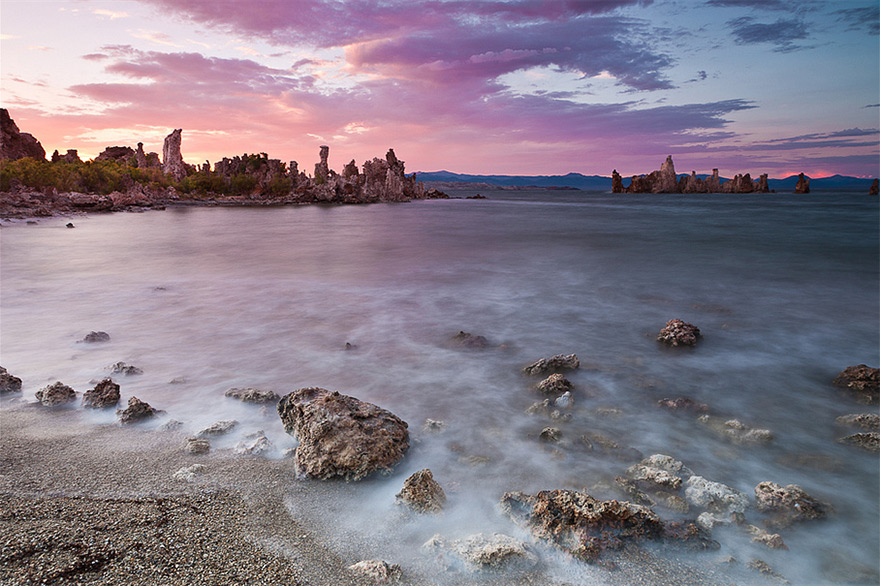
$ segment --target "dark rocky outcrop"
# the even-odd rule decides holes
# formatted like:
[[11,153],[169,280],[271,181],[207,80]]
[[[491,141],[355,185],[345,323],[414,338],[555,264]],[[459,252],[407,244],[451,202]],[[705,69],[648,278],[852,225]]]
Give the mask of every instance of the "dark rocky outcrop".
[[562,375],[558,373],[554,373],[540,382],[537,386],[537,390],[538,390],[545,394],[554,395],[560,395],[567,392],[571,392],[575,386]]
[[810,179],[801,172],[798,176],[798,180],[794,189],[794,193],[799,194],[810,194]]
[[101,331],[91,331],[80,341],[87,343],[96,343],[107,342],[110,340],[110,336],[107,332]]
[[852,414],[836,417],[835,422],[842,425],[846,425],[858,427],[865,430],[872,431],[880,431],[880,414],[876,413],[861,413],[857,414]]
[[62,162],[65,163],[81,163],[82,161],[80,158],[76,149],[68,149],[65,155],[60,155],[59,151],[56,149],[53,153],[51,157],[51,162],[56,163]]
[[713,169],[713,174],[705,179],[699,178],[693,170],[690,176],[684,174],[679,181],[675,172],[672,156],[668,156],[660,169],[649,174],[633,176],[629,186],[624,187],[622,178],[615,169],[612,174],[612,193],[767,193],[769,190],[767,174],[762,174],[758,181],[753,181],[748,173],[742,175],[738,174],[731,180],[721,183],[718,173],[718,169]]
[[530,495],[519,492],[506,493],[501,500],[502,509],[517,523],[531,530],[535,536],[548,541],[579,559],[589,562],[598,562],[603,550],[620,548],[628,543],[643,540],[666,539],[686,541],[703,548],[717,548],[718,544],[711,541],[705,531],[694,523],[664,523],[656,513],[649,508],[624,501],[601,501],[586,493],[572,490],[552,490]]
[[123,410],[117,410],[117,415],[121,424],[132,424],[153,417],[162,412],[135,397],[130,397],[127,408]]
[[694,346],[701,335],[699,328],[691,324],[685,322],[679,319],[673,319],[666,322],[666,326],[658,333],[657,341],[661,342],[673,347],[682,346]]
[[558,371],[578,369],[580,364],[578,357],[574,354],[564,355],[560,354],[547,358],[542,358],[535,362],[523,368],[523,372],[529,375],[541,375]]
[[120,361],[108,367],[108,370],[113,374],[118,374],[126,376],[134,376],[143,374],[143,370],[140,368]]
[[19,378],[8,373],[7,369],[1,366],[0,367],[0,394],[21,392],[22,388],[22,380]]
[[6,159],[15,160],[28,157],[45,160],[45,150],[37,139],[30,134],[21,132],[10,116],[8,110],[0,107],[0,159]]
[[131,147],[125,146],[108,146],[94,159],[97,161],[115,161],[130,166],[135,166],[136,162],[136,153]]
[[481,335],[477,335],[462,331],[459,331],[456,335],[451,338],[450,343],[452,346],[470,349],[485,349],[489,344],[488,339]]
[[232,398],[248,403],[264,404],[267,403],[276,403],[281,399],[274,391],[270,391],[253,388],[230,388],[225,393],[225,397]]
[[286,432],[300,440],[295,452],[296,467],[303,475],[320,479],[339,477],[349,480],[359,480],[375,472],[389,471],[404,455],[409,447],[408,424],[390,412],[375,405],[339,393],[316,387],[302,388],[281,398],[277,408]]
[[875,196],[880,194],[880,180],[875,178],[872,183],[869,189],[869,195]]
[[115,408],[119,402],[120,396],[120,386],[112,381],[109,377],[101,381],[92,389],[85,392],[82,401],[82,406],[86,408]]
[[757,508],[761,511],[771,515],[770,525],[783,527],[798,521],[822,519],[827,516],[830,506],[820,502],[806,493],[801,487],[794,485],[782,486],[773,482],[765,481],[755,486],[755,493]]
[[698,402],[688,397],[678,397],[674,399],[666,398],[660,399],[657,403],[658,407],[664,408],[673,411],[686,411],[704,414],[709,412],[709,408],[707,404]]
[[407,478],[402,489],[396,496],[397,501],[420,513],[432,513],[441,511],[445,505],[446,499],[445,493],[439,483],[436,482],[430,469],[424,469],[413,474]]
[[76,399],[76,393],[73,388],[63,384],[59,381],[40,390],[35,395],[38,400],[42,405],[50,407],[66,404],[72,402]]
[[859,402],[867,405],[877,404],[880,397],[880,368],[869,367],[863,364],[852,366],[847,366],[833,381],[834,385],[848,389],[854,394]]
[[843,437],[838,440],[841,443],[854,446],[875,453],[880,452],[880,432],[872,431],[874,432],[866,432],[858,433]]

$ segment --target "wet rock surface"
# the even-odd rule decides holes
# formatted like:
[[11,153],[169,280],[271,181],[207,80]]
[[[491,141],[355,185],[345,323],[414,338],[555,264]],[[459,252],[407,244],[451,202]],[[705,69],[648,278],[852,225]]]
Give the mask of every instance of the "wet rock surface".
[[854,394],[860,403],[871,405],[877,404],[880,397],[880,368],[870,367],[864,364],[846,367],[833,381],[833,385],[848,389]]
[[657,406],[672,411],[681,411],[705,414],[709,412],[709,408],[707,404],[698,402],[688,397],[678,397],[673,399],[667,398],[660,399],[657,403]]
[[555,373],[540,382],[537,386],[537,390],[545,394],[552,395],[560,395],[564,393],[572,391],[574,389],[574,385],[561,374]]
[[312,478],[324,479],[339,477],[349,480],[359,480],[375,472],[389,471],[404,455],[409,447],[409,436],[407,423],[388,411],[370,403],[332,391],[316,387],[302,388],[281,398],[277,408],[286,432],[296,437],[300,442],[295,452],[296,466],[301,473]]
[[460,331],[450,339],[450,344],[455,347],[474,350],[484,349],[488,347],[489,343],[488,339],[481,335],[477,335],[462,331]]
[[769,442],[774,439],[773,433],[769,429],[755,428],[751,427],[743,423],[737,419],[728,419],[703,415],[698,418],[699,422],[704,424],[722,437],[736,444],[760,444]]
[[869,431],[876,431],[880,430],[880,414],[874,413],[862,413],[858,414],[852,414],[836,417],[835,422],[842,425],[846,425],[860,428]]
[[701,476],[694,475],[687,479],[685,491],[685,498],[693,505],[711,512],[730,513],[743,513],[749,506],[748,495],[721,483],[708,480]]
[[198,455],[208,453],[210,450],[210,443],[208,440],[199,438],[191,437],[186,440],[184,448],[188,453]]
[[382,560],[364,560],[347,567],[352,573],[369,582],[375,584],[389,584],[399,582],[402,577],[402,571],[399,565],[391,564]]
[[831,507],[826,504],[820,502],[808,494],[800,487],[796,485],[788,485],[784,487],[773,482],[767,481],[758,484],[755,488],[756,503],[758,510],[770,515],[770,525],[776,527],[784,527],[800,521],[821,519],[826,518]]
[[225,393],[225,397],[236,399],[248,403],[266,404],[267,403],[276,403],[281,399],[274,391],[270,391],[247,387],[248,388],[230,388]]
[[494,570],[530,567],[537,563],[537,557],[526,544],[514,538],[504,534],[496,533],[489,535],[478,533],[465,538],[449,541],[437,534],[422,546],[423,551],[433,554],[449,552],[466,563],[471,570],[489,569]]
[[563,355],[562,353],[548,358],[543,358],[523,368],[523,372],[529,375],[541,375],[561,371],[578,369],[580,364],[578,357],[574,354]]
[[127,409],[116,411],[121,424],[130,424],[139,422],[153,417],[162,412],[135,397],[131,397],[128,402]]
[[864,432],[849,435],[841,438],[838,441],[845,444],[854,446],[872,452],[876,453],[880,452],[880,432]]
[[239,424],[236,420],[222,420],[213,423],[207,427],[199,431],[195,436],[202,438],[212,436],[223,435],[228,433]]
[[0,395],[8,393],[14,393],[21,392],[22,388],[22,380],[19,378],[9,373],[6,368],[0,366]]
[[101,331],[91,331],[80,341],[87,343],[101,343],[110,341],[110,336],[107,332]]
[[397,501],[404,504],[416,512],[425,513],[433,513],[442,511],[446,501],[446,495],[439,483],[435,480],[430,469],[424,469],[413,474],[405,480],[403,488],[396,496]]
[[233,452],[240,455],[260,455],[271,451],[274,447],[271,441],[267,438],[262,430],[255,432],[247,435],[234,446]]
[[35,394],[38,401],[44,406],[51,407],[67,404],[76,400],[76,393],[74,389],[58,381],[42,389]]
[[98,409],[111,408],[115,408],[120,400],[120,386],[112,381],[109,377],[99,382],[94,388],[89,390],[84,393],[82,401],[82,406],[86,408],[94,408]]
[[143,374],[143,370],[140,368],[120,361],[115,363],[108,368],[111,374],[114,374],[126,376],[134,376]]
[[666,326],[658,333],[657,341],[672,347],[685,346],[695,346],[698,340],[701,336],[700,330],[695,326],[678,319],[673,319],[666,322]]

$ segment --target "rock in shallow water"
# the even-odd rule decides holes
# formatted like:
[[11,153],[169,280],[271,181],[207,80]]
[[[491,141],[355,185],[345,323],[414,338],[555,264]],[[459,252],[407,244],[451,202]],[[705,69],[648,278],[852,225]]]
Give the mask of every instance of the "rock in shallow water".
[[38,391],[35,395],[42,405],[50,407],[66,404],[76,400],[76,392],[70,387],[58,381]]
[[864,404],[877,404],[880,397],[880,368],[869,367],[863,363],[859,365],[851,366],[846,367],[834,380],[833,385],[846,388],[855,393],[858,401]]
[[258,389],[247,387],[249,388],[230,388],[225,392],[225,396],[229,398],[233,398],[243,402],[260,404],[271,403],[277,403],[280,398],[274,391],[269,391]]
[[863,433],[858,433],[843,437],[838,440],[841,443],[851,445],[873,452],[880,452],[880,432],[865,432]]
[[461,331],[450,339],[450,344],[453,346],[467,349],[478,350],[487,348],[489,344],[488,340],[484,336],[471,334],[471,333]]
[[202,437],[220,435],[226,434],[239,424],[236,420],[222,420],[216,422],[201,430],[195,435],[198,437]]
[[97,343],[106,342],[110,341],[110,336],[107,332],[101,331],[91,331],[80,341],[87,343]]
[[557,371],[578,369],[580,364],[578,357],[574,354],[564,355],[560,354],[547,358],[542,358],[535,362],[523,368],[523,372],[529,375],[540,375]]
[[827,516],[830,506],[820,502],[809,495],[800,487],[796,485],[788,485],[784,487],[773,482],[766,481],[758,484],[755,488],[755,495],[758,509],[772,515],[769,525],[785,527],[796,521],[821,519]]
[[376,584],[386,584],[399,582],[402,577],[402,572],[400,566],[395,564],[389,564],[382,560],[364,560],[348,567],[349,570],[360,577]]
[[0,394],[3,394],[17,392],[21,392],[22,386],[22,380],[8,373],[7,369],[1,366],[0,367]]
[[141,421],[155,416],[162,412],[135,397],[131,397],[128,402],[128,407],[123,410],[118,410],[117,413],[121,424],[129,424]]
[[446,500],[445,493],[440,485],[436,482],[430,469],[424,469],[415,473],[405,480],[403,489],[396,495],[396,499],[418,512],[438,512],[442,510]]
[[667,322],[665,327],[658,334],[657,341],[674,347],[681,346],[694,346],[701,335],[699,328],[691,324],[685,322],[679,319],[672,319]]
[[112,381],[109,377],[98,383],[94,388],[84,393],[82,401],[82,406],[86,408],[115,408],[119,402],[120,396],[120,386]]
[[870,431],[876,431],[880,430],[880,414],[874,413],[861,413],[859,414],[851,414],[838,417],[834,421],[839,424],[854,426]]
[[295,460],[299,471],[309,477],[321,479],[339,477],[349,480],[359,480],[375,472],[389,471],[404,455],[409,447],[408,424],[392,413],[373,404],[318,387],[310,387],[298,390],[283,397],[278,404],[278,411],[287,433],[294,435],[300,442],[295,452]]

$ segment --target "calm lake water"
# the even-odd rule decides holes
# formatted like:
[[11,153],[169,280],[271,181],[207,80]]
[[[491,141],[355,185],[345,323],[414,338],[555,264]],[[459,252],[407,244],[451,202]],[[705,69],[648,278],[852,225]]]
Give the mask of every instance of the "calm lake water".
[[[877,570],[880,547],[878,456],[835,441],[859,430],[834,424],[836,416],[869,411],[830,384],[846,365],[880,363],[878,200],[864,194],[650,195],[536,191],[487,193],[488,200],[451,200],[351,207],[191,208],[83,217],[40,220],[38,225],[4,224],[0,233],[0,364],[25,381],[24,399],[56,379],[85,392],[118,360],[144,369],[143,376],[114,377],[122,386],[123,402],[133,395],[165,411],[192,433],[219,419],[238,419],[235,433],[212,442],[215,449],[231,448],[244,434],[262,429],[277,447],[271,458],[296,445],[275,414],[222,397],[229,387],[253,386],[285,394],[303,386],[320,386],[384,406],[409,423],[414,446],[391,476],[338,488],[338,498],[325,504],[289,502],[291,513],[317,519],[343,552],[363,547],[360,558],[378,557],[404,564],[420,556],[419,546],[437,532],[451,539],[495,531],[525,537],[496,507],[502,492],[585,487],[599,498],[625,498],[613,481],[642,455],[669,454],[700,475],[750,494],[760,481],[795,484],[836,509],[830,519],[779,530],[790,550],[769,550],[733,527],[714,531],[722,550],[692,556],[697,565],[731,554],[743,564],[760,557],[795,584],[833,583]],[[541,395],[520,369],[541,357],[575,352],[582,368],[566,376],[576,388],[568,422],[524,413]],[[712,414],[771,430],[776,438],[767,445],[732,445],[690,415],[658,409],[657,400],[681,395],[708,404]],[[407,475],[429,467],[450,497],[446,513],[438,517],[405,519],[393,502]],[[667,350],[655,341],[656,333],[673,317],[698,325],[704,336],[695,349]],[[614,583],[613,574],[550,556],[546,575],[574,583]],[[446,341],[461,330],[488,337],[492,348],[474,352],[449,347]],[[621,450],[590,450],[580,437],[597,433],[620,444]],[[77,343],[91,330],[105,330],[113,338],[106,344]],[[562,432],[558,445],[539,441],[540,431],[551,424]],[[426,418],[446,422],[441,432],[422,431]],[[114,421],[113,413],[89,414],[95,425]],[[745,515],[758,526],[763,518],[754,508]]]

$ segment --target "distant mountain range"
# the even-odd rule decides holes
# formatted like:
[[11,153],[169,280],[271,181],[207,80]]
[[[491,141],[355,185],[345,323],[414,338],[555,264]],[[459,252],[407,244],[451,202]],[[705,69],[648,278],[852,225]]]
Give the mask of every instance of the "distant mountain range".
[[[559,188],[602,191],[611,189],[611,178],[597,175],[585,175],[578,173],[570,173],[562,175],[517,176],[505,175],[479,175],[459,174],[443,170],[434,172],[417,172],[417,179],[424,182],[460,183],[473,183],[501,187],[535,187],[544,189]],[[810,179],[810,189],[832,189],[868,191],[873,180],[839,175],[834,175],[829,177]],[[768,180],[769,188],[780,192],[793,191],[798,179],[797,174],[785,178]],[[729,179],[721,177],[722,183]],[[706,178],[706,174],[697,177]],[[623,179],[628,185],[628,179]]]

